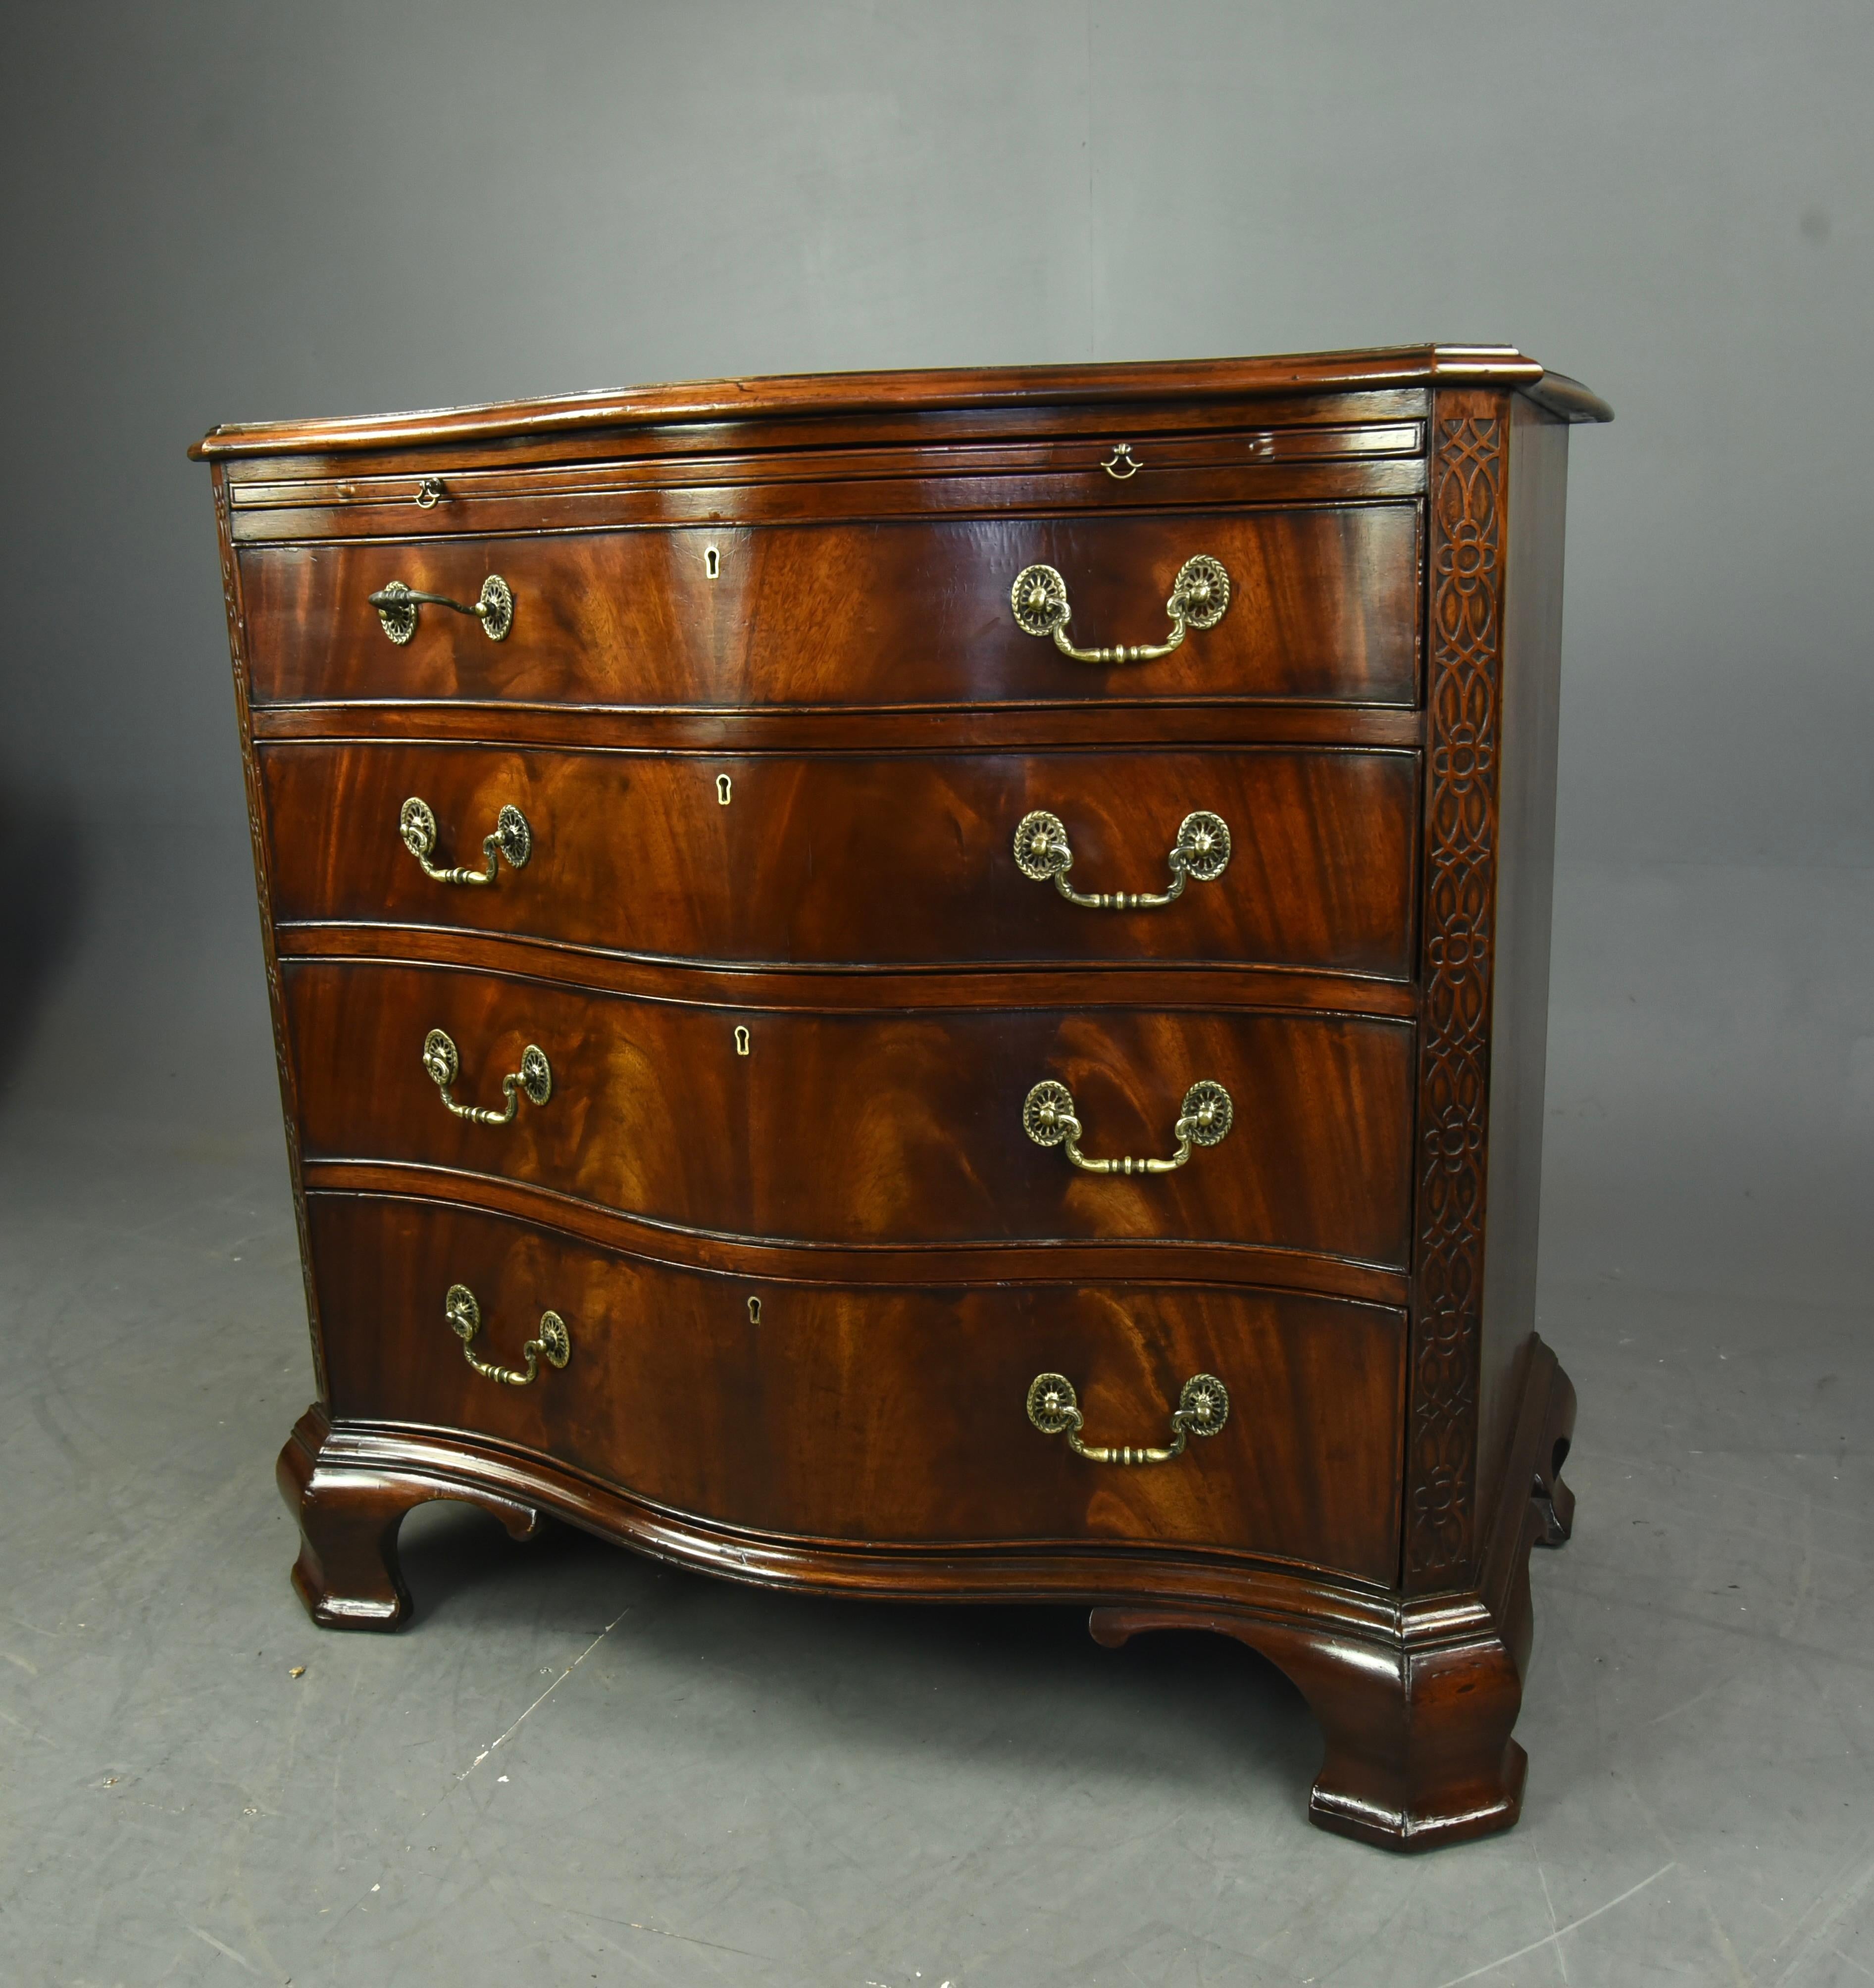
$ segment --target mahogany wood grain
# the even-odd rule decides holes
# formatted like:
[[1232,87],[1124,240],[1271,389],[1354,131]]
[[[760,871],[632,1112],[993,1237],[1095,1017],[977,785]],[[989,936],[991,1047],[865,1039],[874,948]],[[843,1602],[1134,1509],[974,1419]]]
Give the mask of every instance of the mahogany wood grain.
[[861,1242],[847,1244],[749,1239],[683,1229],[640,1218],[538,1183],[408,1161],[312,1159],[303,1170],[308,1191],[430,1198],[539,1224],[624,1255],[773,1283],[843,1282],[881,1286],[1044,1283],[1071,1276],[1083,1282],[1118,1283],[1138,1277],[1159,1283],[1242,1283],[1265,1290],[1402,1307],[1409,1298],[1409,1280],[1402,1270],[1241,1241],[1196,1242],[1162,1237],[1071,1242],[1016,1237],[945,1243]]
[[1517,1447],[1485,1526],[1492,1545],[1480,1593],[1416,1600],[1260,1560],[1231,1549],[1091,1540],[873,1543],[770,1534],[672,1512],[556,1461],[483,1436],[392,1425],[338,1424],[316,1406],[297,1424],[279,1458],[279,1482],[304,1542],[293,1581],[316,1621],[333,1627],[394,1628],[408,1618],[411,1601],[397,1560],[396,1532],[408,1509],[435,1497],[464,1498],[492,1512],[517,1539],[532,1537],[546,1511],[680,1565],[760,1585],[924,1601],[1092,1601],[1091,1633],[1109,1648],[1152,1628],[1200,1628],[1238,1638],[1280,1666],[1304,1693],[1324,1729],[1325,1757],[1307,1806],[1318,1826],[1389,1848],[1418,1851],[1505,1828],[1519,1814],[1527,1762],[1510,1736],[1531,1638],[1527,1556],[1544,1538],[1549,1498],[1524,1493],[1526,1480],[1565,1498],[1566,1486],[1539,1462],[1565,1454],[1574,1415],[1574,1392],[1547,1347],[1531,1341],[1517,1425]]
[[[283,923],[386,921],[529,935],[653,958],[793,965],[1141,961],[1247,962],[1409,978],[1417,793],[1413,755],[1319,751],[860,756],[518,753],[493,748],[310,746],[266,747],[259,755],[269,809],[294,828],[276,852],[276,914]],[[1195,808],[1219,813],[1232,830],[1232,859],[1220,877],[1190,883],[1172,905],[1125,911],[1077,908],[1018,869],[1012,847],[1016,824],[1044,806],[1068,827],[1079,891],[1165,891],[1179,823]],[[423,797],[441,825],[433,864],[475,867],[503,806],[519,806],[533,830],[529,860],[482,888],[435,882],[403,845],[396,826],[406,796]]]
[[1212,749],[1295,745],[1411,749],[1422,743],[1423,715],[1414,708],[1207,701],[1177,705],[1112,700],[1104,705],[873,708],[654,709],[465,700],[374,700],[367,704],[309,702],[265,706],[251,714],[255,741],[459,742],[592,750],[776,752],[965,751],[1188,745]]
[[[722,526],[554,536],[250,547],[240,553],[255,702],[424,698],[562,702],[623,706],[901,706],[1262,697],[1410,705],[1417,691],[1419,511],[1407,502],[1316,509],[768,526]],[[1184,562],[1200,552],[1217,557],[1231,575],[1232,601],[1222,620],[1157,661],[1114,667],[1077,663],[1016,626],[1010,602],[1013,579],[1031,563],[1052,564],[1067,581],[1074,640],[1083,644],[1154,644],[1169,633],[1165,604]],[[472,603],[489,573],[500,573],[513,594],[512,627],[503,641],[489,641],[473,617],[428,607],[407,646],[388,640],[367,597],[392,582]],[[709,547],[719,553],[719,577],[708,576]]]
[[1309,1816],[1320,1827],[1394,1850],[1418,1851],[1476,1838],[1512,1825],[1520,1814],[1528,1760],[1510,1735],[1520,1709],[1533,1631],[1527,1560],[1533,1546],[1561,1543],[1574,1499],[1558,1476],[1574,1425],[1575,1393],[1550,1349],[1532,1334],[1520,1365],[1513,1442],[1483,1520],[1487,1547],[1475,1604],[1405,1605],[1401,1637],[1383,1654],[1365,1639],[1321,1630],[1319,1618],[1272,1623],[1248,1608],[1210,1611],[1183,1605],[1095,1608],[1089,1624],[1097,1641],[1115,1647],[1143,1629],[1197,1628],[1237,1636],[1281,1666],[1306,1696],[1324,1729],[1326,1757],[1310,1797]]
[[[664,1506],[734,1525],[861,1542],[1080,1539],[1218,1544],[1385,1581],[1396,1558],[1398,1448],[1402,1428],[1403,1317],[1382,1308],[1199,1286],[1037,1284],[925,1290],[762,1283],[599,1253],[541,1228],[418,1201],[313,1196],[313,1257],[327,1331],[333,1415],[347,1420],[457,1427],[553,1456]],[[1167,1464],[1132,1467],[1090,1463],[1027,1420],[1027,1387],[1041,1371],[1064,1372],[1078,1389],[1089,1443],[1163,1444],[1185,1379],[1212,1372],[1231,1391],[1226,1425]],[[565,1318],[573,1350],[567,1366],[517,1388],[475,1374],[444,1315],[445,1293],[458,1282],[475,1291],[484,1321],[474,1348],[483,1360],[516,1367],[546,1307]]]
[[1611,420],[1612,411],[1585,389],[1507,346],[1423,345],[1317,354],[1137,363],[798,375],[685,383],[400,415],[222,425],[191,451],[198,458],[388,448],[655,424],[717,424],[762,418],[858,414],[875,421],[895,414],[1081,406],[1129,411],[1182,400],[1237,401],[1470,384],[1513,391],[1539,390],[1547,379],[1575,418]]
[[651,959],[523,937],[388,924],[282,924],[276,932],[279,958],[397,961],[496,972],[641,998],[774,1014],[803,1006],[823,1009],[936,1011],[1004,1006],[1199,1009],[1245,1006],[1270,1010],[1323,1011],[1410,1022],[1416,1016],[1417,990],[1412,984],[1351,975],[1253,965],[1189,964],[1171,973],[1152,960],[1090,967],[1078,962],[1004,966],[746,966]]
[[[712,461],[729,464],[746,481],[787,474],[790,462],[862,456],[880,461],[915,449],[936,468],[963,451],[1020,449],[1037,442],[1061,449],[1083,442],[1095,453],[1062,455],[1056,466],[1097,468],[1123,439],[1148,458],[1162,442],[1183,445],[1220,435],[1281,434],[1426,421],[1432,396],[1422,387],[1338,392],[1259,394],[1250,398],[1164,397],[1122,404],[1047,403],[749,413],[705,424],[671,421],[487,431],[453,429],[425,442],[404,445],[374,438],[354,447],[290,435],[279,449],[216,451],[235,509],[252,519],[266,510],[269,490],[294,484],[347,485],[362,494],[400,486],[413,504],[423,475],[440,477],[445,486],[438,505],[425,509],[426,524],[450,503],[450,478],[466,472],[638,471],[649,481]],[[1290,451],[1259,467],[1279,476],[1294,459]]]
[[[1573,1390],[1532,1330],[1566,423],[1611,418],[1588,390],[1507,347],[1430,347],[1284,359],[720,382],[364,421],[273,423],[210,435],[231,641],[319,1388],[278,1469],[303,1541],[293,1582],[320,1623],[391,1628],[408,1615],[397,1526],[424,1499],[466,1497],[526,1539],[549,1512],[688,1567],[824,1594],[1081,1602],[1103,1642],[1175,1624],[1236,1635],[1284,1666],[1317,1709],[1328,1742],[1310,1812],[1321,1826],[1398,1849],[1463,1839],[1515,1819],[1526,1762],[1511,1736],[1531,1641],[1527,1554],[1568,1537]],[[1236,833],[1230,868],[1159,912],[1082,911],[1014,872],[1013,821],[1039,806],[1067,823],[1083,891],[1155,888],[1177,820],[1208,806]],[[1231,573],[1230,613],[1154,664],[1090,667],[1016,630],[1008,592],[1023,565],[1060,568],[1083,646],[1159,640],[1173,573],[1200,550]],[[1224,1432],[1164,1466],[1097,1466],[1027,1425],[1021,1398],[1044,1366],[1074,1379],[1094,1442],[1152,1443],[1189,1371],[1224,1376],[1234,1407]],[[1231,1135],[1169,1176],[1088,1176],[1023,1136],[1022,1098],[1044,1076],[1072,1087],[1091,1155],[1165,1155],[1186,1087],[1216,1077],[1236,1100]],[[425,880],[395,835],[408,793],[437,810],[444,860],[471,861],[504,800],[530,816],[533,860],[475,893]],[[458,1097],[488,1104],[530,1040],[553,1060],[554,1095],[499,1128],[452,1117],[419,1061],[432,1026],[458,1045]],[[456,1280],[478,1290],[484,1357],[510,1363],[549,1304],[571,1323],[573,1360],[514,1390],[471,1371],[441,1312]],[[469,600],[495,571],[515,593],[509,639],[431,606],[406,648],[389,643],[365,597],[391,580]]]
[[[249,499],[232,521],[239,546],[369,537],[388,541],[639,526],[753,525],[1037,514],[1073,509],[1118,514],[1253,505],[1318,505],[1419,499],[1425,490],[1422,429],[1416,424],[1378,424],[1369,432],[1384,445],[1312,460],[1276,458],[1270,433],[1233,436],[1229,462],[1179,461],[1189,446],[1174,441],[1141,442],[1140,468],[1121,482],[1100,468],[1111,444],[831,452],[789,450],[767,458],[659,458],[579,468],[468,469],[452,459],[434,481],[446,494],[433,505],[417,504],[408,473],[360,481],[333,478],[242,486]],[[1052,465],[1024,458],[1071,455],[1081,460]]]
[[[379,471],[352,462],[326,474],[283,472],[233,480],[230,495],[238,520],[281,536],[266,513],[331,514],[324,529],[357,536],[360,517],[370,529],[407,528],[418,493],[426,532],[487,529],[491,506],[574,503],[655,488],[722,487],[751,482],[911,482],[923,489],[979,476],[1070,477],[1081,502],[1136,510],[1141,502],[1189,502],[1189,472],[1290,470],[1297,466],[1417,458],[1425,452],[1423,421],[1368,419],[1348,423],[1260,424],[1249,428],[1200,425],[1192,432],[1144,431],[1121,446],[1094,431],[898,443],[869,436],[861,447],[803,447],[797,434],[779,448],[628,451],[614,458],[540,463],[469,457],[435,475],[426,492],[402,470]],[[534,529],[563,521],[559,509],[529,511],[526,523]],[[1285,481],[1279,474],[1243,484],[1248,491],[1272,488],[1286,501]]]
[[[482,1172],[559,1188],[658,1222],[717,1233],[839,1242],[1153,1238],[1259,1243],[1396,1267],[1407,1261],[1412,1030],[1392,1021],[1304,1014],[1027,1009],[886,1013],[739,1010],[600,996],[485,972],[297,959],[282,965],[308,1158],[384,1158]],[[1222,1082],[1234,1100],[1233,1131],[1169,1175],[1092,1176],[1029,1140],[1021,1128],[1023,1099],[1043,1077],[1066,1082],[1078,1104],[1088,1156],[1168,1156],[1182,1097],[1201,1078]],[[458,1101],[499,1104],[502,1078],[535,1043],[553,1066],[553,1096],[501,1127],[467,1124],[447,1111],[420,1060],[427,1033],[445,1030],[462,1056]],[[749,1029],[749,1054],[736,1053],[736,1026]]]

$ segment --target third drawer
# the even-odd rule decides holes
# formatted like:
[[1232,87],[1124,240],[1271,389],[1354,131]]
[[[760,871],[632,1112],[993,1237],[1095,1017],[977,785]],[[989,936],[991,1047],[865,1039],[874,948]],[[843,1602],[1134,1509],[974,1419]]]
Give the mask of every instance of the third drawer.
[[[1138,1239],[1254,1246],[1399,1269],[1408,1261],[1413,1028],[1404,1021],[1341,1014],[1239,1009],[989,1008],[836,1012],[721,1006],[591,992],[523,976],[415,965],[289,958],[282,973],[308,1160],[383,1161],[507,1178],[675,1229],[786,1241],[878,1246]],[[1067,1087],[1082,1126],[1079,1147],[1088,1158],[1169,1158],[1191,1086],[1219,1084],[1232,1100],[1228,1134],[1169,1174],[1090,1174],[1025,1132],[1024,1100],[1044,1080]],[[451,1094],[470,1108],[496,1109],[531,1045],[550,1069],[550,1096],[538,1105],[518,1097],[509,1123],[470,1123],[450,1112],[424,1059],[431,1031],[448,1036],[459,1066]]]

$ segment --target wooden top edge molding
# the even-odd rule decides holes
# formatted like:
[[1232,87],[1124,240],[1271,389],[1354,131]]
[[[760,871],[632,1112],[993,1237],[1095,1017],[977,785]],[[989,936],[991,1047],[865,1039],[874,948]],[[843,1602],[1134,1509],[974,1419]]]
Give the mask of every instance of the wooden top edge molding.
[[599,428],[731,421],[797,414],[925,412],[1074,402],[1132,404],[1189,396],[1245,397],[1377,387],[1484,384],[1519,390],[1567,421],[1611,421],[1612,410],[1586,388],[1506,346],[1431,345],[1312,355],[1127,363],[793,375],[677,384],[374,417],[301,420],[218,426],[188,452],[196,459],[422,445]]

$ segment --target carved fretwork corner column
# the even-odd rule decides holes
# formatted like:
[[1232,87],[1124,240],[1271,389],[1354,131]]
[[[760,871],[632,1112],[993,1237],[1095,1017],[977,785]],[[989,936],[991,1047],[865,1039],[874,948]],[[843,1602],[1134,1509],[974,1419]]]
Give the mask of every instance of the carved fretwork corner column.
[[1509,397],[1483,391],[1440,391],[1434,396],[1429,488],[1423,894],[1420,928],[1422,1002],[1417,1082],[1416,1195],[1402,1587],[1412,1597],[1469,1585],[1476,1569],[1479,1404],[1490,1097],[1492,979],[1498,843]]

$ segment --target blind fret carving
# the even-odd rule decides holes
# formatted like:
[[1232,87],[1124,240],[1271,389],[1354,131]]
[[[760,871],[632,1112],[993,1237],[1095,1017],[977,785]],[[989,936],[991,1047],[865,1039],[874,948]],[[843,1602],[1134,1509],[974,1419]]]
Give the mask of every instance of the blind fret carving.
[[1505,429],[1495,401],[1487,395],[1446,394],[1438,397],[1430,495],[1431,593],[1427,714],[1426,822],[1418,1115],[1419,1158],[1406,1569],[1407,1588],[1419,1593],[1459,1581],[1471,1559],[1475,1522],[1478,1367],[1483,1283],[1493,928],[1497,858]]

